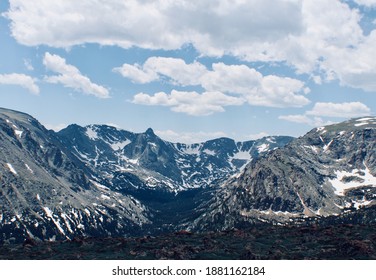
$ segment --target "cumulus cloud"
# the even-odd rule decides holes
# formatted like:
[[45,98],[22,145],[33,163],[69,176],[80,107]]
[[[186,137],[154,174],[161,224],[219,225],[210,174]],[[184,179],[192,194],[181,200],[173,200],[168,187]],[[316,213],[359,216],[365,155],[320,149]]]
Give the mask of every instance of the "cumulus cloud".
[[314,127],[332,124],[332,121],[324,121],[323,118],[333,117],[336,118],[352,118],[366,116],[371,114],[371,110],[365,104],[358,102],[339,103],[335,103],[327,102],[329,103],[317,102],[311,110],[307,111],[303,114],[297,115],[285,115],[279,116],[279,119],[288,121],[296,123],[306,124]]
[[104,87],[91,82],[89,78],[81,74],[79,70],[75,66],[67,64],[64,58],[57,55],[51,54],[47,52],[44,57],[43,63],[47,69],[53,72],[58,73],[58,75],[45,77],[45,81],[56,84],[59,83],[67,87],[72,88],[85,94],[93,95],[99,98],[109,98],[109,91]]
[[144,93],[139,93],[134,96],[133,103],[145,105],[158,105],[171,107],[171,110],[175,112],[185,113],[194,116],[205,116],[210,115],[216,112],[223,112],[225,106],[236,106],[241,105],[245,102],[243,99],[226,95],[220,92],[205,92],[201,94],[193,91],[191,92],[187,92],[174,90],[169,94],[162,92],[157,93],[152,96]]
[[354,0],[354,2],[355,2],[359,5],[363,5],[369,7],[376,7],[376,0]]
[[159,77],[155,71],[148,69],[146,69],[138,64],[131,65],[129,64],[123,64],[121,67],[117,67],[113,69],[113,71],[121,74],[121,75],[130,79],[134,82],[137,83],[142,83],[140,84],[148,83],[153,81],[158,80]]
[[204,53],[222,53],[233,45],[241,45],[256,41],[274,40],[275,37],[281,38],[290,34],[299,33],[302,27],[300,1],[292,1],[256,0],[246,1],[240,0],[234,1],[212,0],[192,1],[186,0],[172,1],[158,0],[154,1],[132,0],[125,1],[117,0],[103,2],[99,4],[92,0],[83,0],[78,3],[61,0],[38,0],[38,6],[26,0],[10,0],[10,8],[6,15],[12,22],[12,35],[21,43],[32,46],[44,44],[56,47],[67,47],[88,42],[106,45],[117,45],[127,48],[134,46],[156,49],[176,49],[187,43],[192,43]]
[[39,94],[40,90],[36,83],[35,79],[29,76],[24,74],[13,73],[11,74],[0,74],[0,84],[11,85],[17,85],[22,87],[28,90],[32,93],[35,94]]
[[322,103],[320,102],[315,104],[312,110],[306,112],[307,115],[310,115],[324,117],[330,117],[351,118],[371,115],[371,109],[364,104],[360,102],[336,103]]
[[[180,92],[180,98],[170,98],[166,93],[157,93],[152,96],[143,93],[137,94],[134,98],[134,102],[140,104],[172,106],[174,111],[187,113],[193,115],[204,115],[203,108],[210,109],[207,114],[224,111],[223,106],[236,105],[240,105],[246,102],[251,105],[273,107],[301,107],[311,102],[303,95],[308,94],[309,90],[302,81],[286,77],[281,77],[273,75],[264,76],[256,70],[245,65],[227,65],[223,63],[214,63],[211,70],[207,69],[203,64],[196,62],[188,64],[182,59],[162,57],[151,57],[145,61],[144,65],[134,64],[135,65],[126,64],[113,70],[117,72],[137,83],[148,83],[154,81],[163,79],[168,81],[174,85],[185,86],[200,86],[204,89],[204,93]],[[186,98],[196,98],[192,101],[186,103]],[[218,101],[214,98],[206,98],[215,95]],[[204,100],[204,105],[198,105]],[[186,97],[182,103],[183,95]],[[176,95],[176,92],[170,96]]]
[[187,144],[200,143],[205,141],[222,137],[227,137],[227,134],[223,132],[219,131],[213,132],[205,132],[201,131],[197,132],[178,132],[171,130],[158,130],[154,132],[160,137],[165,140],[175,143],[182,143]]
[[27,70],[32,71],[34,70],[34,68],[30,60],[26,59],[24,59],[24,65]]
[[287,121],[296,123],[305,124],[313,127],[317,127],[330,124],[333,122],[325,122],[322,118],[318,117],[313,117],[313,118],[306,115],[281,115],[283,116],[279,116],[279,119]]
[[57,124],[47,124],[49,123],[43,125],[48,129],[53,130],[56,132],[57,132],[67,127],[68,125],[63,123]]
[[124,64],[120,67],[114,68],[113,70],[137,83],[147,83],[158,80],[164,77],[169,79],[172,84],[187,86],[185,85],[195,85],[199,84],[200,77],[207,71],[205,66],[197,62],[188,65],[183,59],[166,57],[149,57],[142,66],[135,64],[134,65],[128,64]]
[[[192,44],[201,55],[208,56],[232,55],[246,61],[283,62],[292,67],[299,73],[309,73],[324,80],[339,79],[342,84],[374,92],[375,86],[371,82],[375,72],[375,59],[361,59],[373,56],[376,45],[373,35],[363,31],[360,24],[362,16],[359,10],[350,7],[346,1],[334,0],[251,0],[247,1],[211,0],[194,1],[186,0],[173,1],[115,0],[98,3],[93,0],[83,0],[78,2],[59,0],[54,1],[39,0],[37,5],[27,0],[10,0],[10,9],[4,14],[10,19],[12,36],[19,42],[29,46],[47,45],[55,47],[67,47],[87,43],[97,43],[103,45],[115,45],[125,48],[135,46],[143,48],[172,50],[178,49],[187,44]],[[126,65],[116,70],[132,77],[137,82],[151,81],[157,78],[144,69],[133,65]],[[354,0],[357,4],[375,8],[375,0]],[[356,61],[359,56],[362,62]],[[348,64],[345,68],[341,64]]]
[[327,60],[322,63],[322,68],[328,73],[333,73],[340,81],[342,85],[358,88],[371,92],[376,92],[376,60],[371,58],[376,57],[376,31],[372,31],[369,36],[354,49],[343,50],[339,50],[331,55]]
[[258,132],[260,133],[252,134],[248,135],[247,140],[257,140],[267,136],[270,136],[270,134],[266,132]]

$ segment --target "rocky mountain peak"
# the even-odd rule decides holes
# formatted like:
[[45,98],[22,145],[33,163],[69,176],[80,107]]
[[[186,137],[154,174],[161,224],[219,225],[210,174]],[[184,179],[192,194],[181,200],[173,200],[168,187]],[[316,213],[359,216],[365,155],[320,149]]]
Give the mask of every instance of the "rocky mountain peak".
[[152,128],[148,128],[145,132],[146,135],[149,136],[155,136],[155,134]]
[[228,180],[218,191],[214,197],[222,197],[215,200],[202,207],[209,210],[210,214],[206,214],[207,218],[199,218],[196,222],[197,227],[208,226],[208,219],[217,216],[220,221],[217,227],[222,228],[231,227],[237,222],[246,220],[251,221],[272,221],[284,222],[299,218],[300,216],[315,217],[338,215],[347,211],[376,205],[376,117],[364,117],[313,129],[305,135],[294,140],[282,148],[275,150],[256,160],[252,161],[246,166],[241,174]]

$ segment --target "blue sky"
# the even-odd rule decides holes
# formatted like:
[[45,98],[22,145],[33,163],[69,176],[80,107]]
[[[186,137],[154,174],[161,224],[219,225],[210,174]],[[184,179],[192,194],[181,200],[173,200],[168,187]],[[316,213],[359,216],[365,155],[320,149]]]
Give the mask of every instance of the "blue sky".
[[127,130],[141,132],[150,127],[164,139],[175,142],[195,142],[225,136],[240,140],[247,140],[269,135],[302,135],[312,128],[359,116],[376,115],[376,0],[231,0],[172,1],[162,0],[96,1],[0,0],[0,106],[30,113],[49,128],[58,130],[72,123],[87,124],[111,124]]

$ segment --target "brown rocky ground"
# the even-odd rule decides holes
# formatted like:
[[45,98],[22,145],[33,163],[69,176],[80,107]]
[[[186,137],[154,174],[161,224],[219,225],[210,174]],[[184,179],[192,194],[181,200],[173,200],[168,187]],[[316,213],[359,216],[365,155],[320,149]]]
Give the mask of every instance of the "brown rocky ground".
[[153,237],[148,236],[136,238],[77,238],[71,241],[49,242],[36,242],[32,240],[27,240],[22,244],[3,244],[0,248],[0,259],[72,259],[141,259],[259,259],[263,260],[270,259],[338,259],[342,260],[349,259],[376,259],[376,235],[375,226],[369,225],[334,225],[325,227],[309,226],[296,227],[292,226],[259,226],[245,230],[232,230],[220,232],[200,233],[181,232]]

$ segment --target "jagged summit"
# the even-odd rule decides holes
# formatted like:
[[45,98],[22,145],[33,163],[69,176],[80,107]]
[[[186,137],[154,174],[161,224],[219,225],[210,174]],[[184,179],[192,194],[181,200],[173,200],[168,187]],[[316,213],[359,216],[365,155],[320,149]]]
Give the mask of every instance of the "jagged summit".
[[152,128],[148,128],[145,132],[146,135],[151,136],[155,136],[155,134]]
[[376,127],[376,117],[374,116],[366,116],[368,117],[363,117],[351,119],[347,121],[342,122],[329,125],[316,128],[311,131],[314,132],[318,132],[322,134],[328,132],[328,133],[337,132],[355,131],[360,130],[368,129],[368,128],[372,129]]
[[270,221],[285,222],[303,215],[313,217],[339,215],[344,212],[370,206],[376,205],[376,117],[362,117],[339,123],[313,129],[305,135],[292,141],[284,147],[269,153],[266,156],[250,162],[239,176],[232,178],[224,184],[223,188],[219,189],[215,197],[222,197],[202,206],[211,213],[206,213],[206,217],[200,218],[190,226],[201,228],[207,227],[212,216],[217,216],[219,221],[216,228],[226,228],[245,220],[254,221]]

